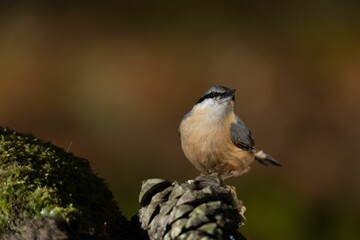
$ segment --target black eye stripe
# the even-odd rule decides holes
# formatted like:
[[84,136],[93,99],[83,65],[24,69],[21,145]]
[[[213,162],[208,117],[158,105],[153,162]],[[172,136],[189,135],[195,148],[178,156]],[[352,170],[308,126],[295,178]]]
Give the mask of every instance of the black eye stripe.
[[222,92],[211,92],[207,94],[206,94],[198,100],[196,104],[200,103],[205,100],[211,98],[213,98],[226,95],[226,92],[220,93]]

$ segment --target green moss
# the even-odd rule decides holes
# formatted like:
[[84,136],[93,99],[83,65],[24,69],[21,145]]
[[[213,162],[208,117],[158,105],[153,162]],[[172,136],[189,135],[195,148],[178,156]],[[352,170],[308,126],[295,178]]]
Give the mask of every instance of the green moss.
[[92,235],[98,239],[105,238],[117,239],[125,235],[127,221],[121,214],[112,195],[104,181],[93,173],[87,160],[75,156],[47,142],[43,142],[31,135],[18,133],[5,128],[0,128],[0,236],[16,232],[28,219],[55,218],[61,218],[66,220],[73,229],[81,235]]

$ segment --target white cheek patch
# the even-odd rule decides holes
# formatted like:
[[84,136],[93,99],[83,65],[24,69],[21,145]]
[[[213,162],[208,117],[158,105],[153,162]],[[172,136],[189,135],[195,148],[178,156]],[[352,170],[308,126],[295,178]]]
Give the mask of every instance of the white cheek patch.
[[207,99],[201,102],[202,103],[197,104],[197,107],[200,109],[213,108],[218,104],[213,100],[215,99]]
[[229,104],[232,102],[226,103],[228,102],[222,102],[212,99],[207,99],[202,102],[196,105],[195,106],[193,110],[195,111],[195,112],[199,110],[203,113],[201,114],[207,113],[211,115],[223,116],[223,115],[231,112],[233,108],[233,104]]

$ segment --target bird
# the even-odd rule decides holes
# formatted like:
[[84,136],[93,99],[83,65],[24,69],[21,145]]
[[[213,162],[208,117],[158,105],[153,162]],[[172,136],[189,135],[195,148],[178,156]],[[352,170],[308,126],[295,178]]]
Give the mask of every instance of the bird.
[[262,150],[256,150],[254,140],[251,132],[242,120],[234,113],[235,95],[236,90],[223,86],[213,86],[196,102],[191,111],[184,115],[179,126],[179,135],[183,152],[190,162],[204,175],[214,174],[224,179],[241,175],[249,171],[251,163],[255,160],[264,165],[269,166],[281,166],[280,163]]

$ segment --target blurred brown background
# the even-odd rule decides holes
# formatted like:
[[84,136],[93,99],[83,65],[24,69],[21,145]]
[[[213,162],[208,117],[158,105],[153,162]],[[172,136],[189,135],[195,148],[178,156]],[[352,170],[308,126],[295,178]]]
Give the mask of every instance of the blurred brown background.
[[14,1],[0,4],[0,125],[34,134],[91,161],[94,170],[107,181],[118,200],[121,209],[129,217],[138,210],[137,198],[142,179],[157,177],[181,181],[195,177],[198,173],[183,155],[177,135],[178,124],[181,118],[207,89],[214,85],[223,85],[237,89],[236,111],[252,130],[258,147],[264,149],[284,164],[283,168],[266,168],[254,162],[251,173],[226,181],[237,187],[239,197],[246,203],[248,223],[241,230],[251,239],[360,239],[360,161],[358,152],[360,139],[360,4],[356,1],[262,1],[256,2],[222,1],[142,1],[68,3],[61,1],[35,1],[26,4]]

